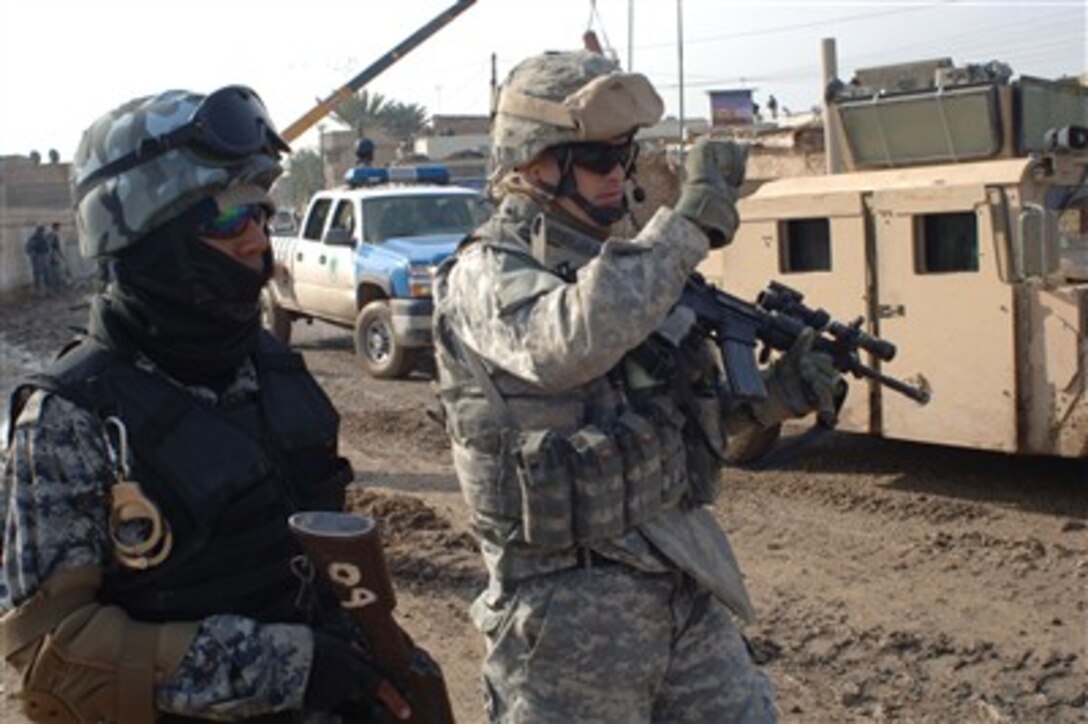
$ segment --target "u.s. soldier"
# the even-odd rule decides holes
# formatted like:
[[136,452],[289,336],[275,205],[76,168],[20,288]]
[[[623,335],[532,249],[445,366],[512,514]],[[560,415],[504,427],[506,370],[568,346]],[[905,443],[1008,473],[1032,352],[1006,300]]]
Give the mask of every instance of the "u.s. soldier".
[[827,357],[811,353],[809,336],[773,365],[766,378],[771,395],[759,404],[738,404],[724,396],[721,370],[709,342],[692,331],[692,315],[676,305],[686,280],[710,247],[729,243],[738,222],[734,204],[746,157],[743,149],[725,142],[698,143],[689,156],[687,178],[675,209],[662,208],[633,239],[608,238],[612,226],[622,218],[638,151],[635,132],[658,121],[663,104],[644,75],[621,73],[610,60],[588,51],[530,57],[513,68],[500,90],[492,134],[494,214],[437,273],[435,331],[439,385],[456,469],[489,573],[489,585],[472,606],[473,620],[486,637],[485,688],[489,718],[497,722],[764,722],[775,718],[771,683],[752,661],[733,618],[749,619],[752,608],[727,538],[708,507],[716,495],[726,431],[806,414],[827,401],[838,379]]
[[273,265],[266,223],[274,207],[266,191],[281,171],[280,154],[288,150],[254,91],[232,85],[205,96],[179,90],[130,101],[95,121],[84,134],[73,163],[73,190],[82,252],[111,266],[111,282],[90,307],[89,333],[14,395],[10,444],[0,494],[3,564],[0,570],[0,631],[4,657],[21,675],[20,703],[30,719],[54,722],[132,722],[214,720],[328,721],[340,714],[365,716],[377,702],[403,718],[408,705],[372,664],[332,595],[322,595],[306,571],[286,519],[298,509],[340,510],[352,470],[337,452],[338,416],[299,358],[260,330],[258,298]]

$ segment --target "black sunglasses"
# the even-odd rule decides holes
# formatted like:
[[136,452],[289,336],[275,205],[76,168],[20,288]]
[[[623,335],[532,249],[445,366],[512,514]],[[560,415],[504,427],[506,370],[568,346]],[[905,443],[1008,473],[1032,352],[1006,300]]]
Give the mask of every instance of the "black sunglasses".
[[258,153],[274,156],[291,151],[290,147],[278,134],[265,106],[256,92],[246,86],[234,85],[222,88],[207,96],[198,106],[185,124],[164,135],[145,139],[135,151],[105,164],[93,172],[79,183],[76,190],[77,201],[102,180],[119,174],[179,147],[190,146],[215,158],[226,160],[240,160]]
[[569,157],[572,163],[595,174],[604,175],[609,173],[618,165],[622,166],[625,172],[629,172],[633,167],[638,155],[639,147],[632,139],[620,145],[603,142],[571,143],[565,146],[569,153]]

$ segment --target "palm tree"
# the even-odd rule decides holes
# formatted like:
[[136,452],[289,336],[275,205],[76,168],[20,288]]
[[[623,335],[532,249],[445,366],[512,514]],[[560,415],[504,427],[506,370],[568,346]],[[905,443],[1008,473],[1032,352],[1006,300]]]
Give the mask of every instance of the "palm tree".
[[414,103],[402,103],[398,101],[388,102],[382,112],[382,118],[383,126],[396,141],[411,141],[424,126],[428,115],[425,107]]
[[365,89],[350,96],[336,107],[332,112],[333,117],[350,128],[354,129],[360,136],[364,136],[368,133],[384,126],[383,116],[390,104],[382,95],[377,93],[371,94]]
[[275,198],[285,200],[294,211],[304,209],[309,200],[315,192],[324,188],[322,159],[316,150],[306,148],[293,153],[288,162],[287,174],[277,181],[273,194]]

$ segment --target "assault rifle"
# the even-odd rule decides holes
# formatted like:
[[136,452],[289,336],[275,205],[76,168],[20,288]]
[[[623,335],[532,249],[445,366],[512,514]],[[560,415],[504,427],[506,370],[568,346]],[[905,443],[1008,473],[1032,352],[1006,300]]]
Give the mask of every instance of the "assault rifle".
[[289,525],[317,572],[335,592],[342,605],[363,631],[374,663],[396,684],[411,706],[412,714],[406,722],[421,724],[454,724],[452,710],[441,670],[424,650],[416,646],[391,615],[396,602],[375,519],[366,516],[336,512],[311,511],[293,514],[289,519]]
[[788,351],[805,328],[813,328],[817,333],[812,349],[829,355],[836,369],[859,378],[871,379],[925,405],[930,399],[929,390],[911,385],[882,373],[860,361],[859,350],[864,350],[881,361],[890,361],[896,355],[896,345],[871,335],[861,329],[863,317],[845,325],[835,320],[823,309],[814,309],[804,304],[802,293],[772,280],[753,305],[714,286],[697,273],[692,273],[678,303],[694,312],[697,324],[703,333],[715,341],[721,351],[731,393],[739,400],[758,400],[766,397],[766,390],[757,364],[756,343],[761,341],[768,349]]
[[[847,324],[833,320],[828,312],[805,306],[802,293],[772,280],[753,305],[710,284],[700,273],[691,273],[677,306],[686,307],[694,313],[698,329],[718,345],[728,377],[729,390],[736,399],[747,401],[763,399],[768,395],[758,366],[757,342],[763,342],[764,350],[788,351],[805,328],[813,328],[817,334],[813,344],[814,350],[828,354],[839,371],[861,378],[872,379],[921,404],[927,404],[931,396],[928,389],[913,386],[884,374],[860,361],[859,350],[867,351],[880,361],[888,362],[896,355],[896,346],[890,342],[870,335],[861,329],[863,317]],[[532,230],[534,248],[538,243],[561,248],[587,261],[600,252],[600,245],[560,222],[546,221],[540,215]],[[568,263],[560,263],[554,271],[570,282],[576,276]]]

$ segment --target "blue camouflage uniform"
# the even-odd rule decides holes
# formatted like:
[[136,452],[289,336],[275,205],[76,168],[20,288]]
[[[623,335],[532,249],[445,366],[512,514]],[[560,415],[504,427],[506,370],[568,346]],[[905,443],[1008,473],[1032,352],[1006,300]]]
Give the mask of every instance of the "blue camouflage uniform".
[[[0,577],[0,612],[8,613],[33,596],[46,580],[61,572],[85,566],[105,568],[111,564],[111,545],[107,532],[110,510],[109,487],[115,480],[115,468],[100,419],[61,396],[38,390],[29,398],[13,429],[13,436],[3,474],[0,517],[4,556]],[[195,717],[235,720],[280,711],[301,711],[312,655],[312,629],[302,624],[262,623],[241,615],[221,614],[204,617],[178,668],[169,679],[155,687],[155,705],[160,711]],[[196,399],[213,406],[228,406],[257,393],[257,380],[252,363],[245,362],[231,385],[220,395],[202,386],[184,388]],[[156,375],[169,380],[145,358],[140,366]]]

